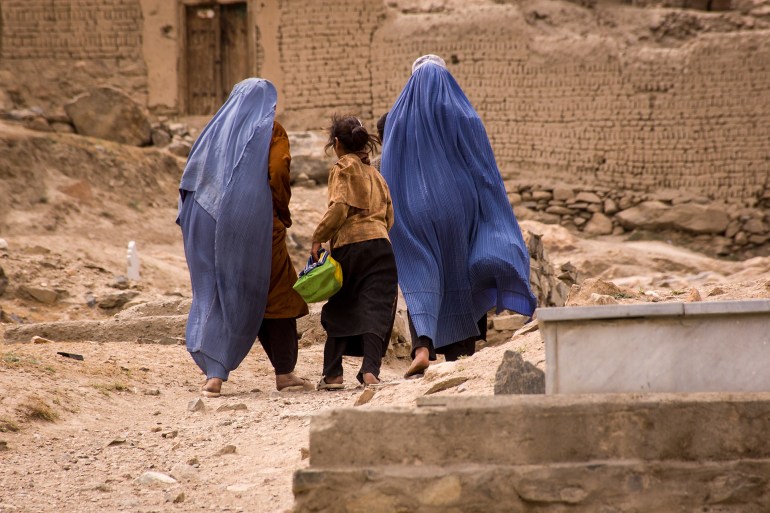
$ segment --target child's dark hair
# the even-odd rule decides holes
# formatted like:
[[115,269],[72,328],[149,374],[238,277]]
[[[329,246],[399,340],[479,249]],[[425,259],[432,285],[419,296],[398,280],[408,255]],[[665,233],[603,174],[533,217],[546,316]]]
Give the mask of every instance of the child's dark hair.
[[327,151],[334,146],[336,137],[348,152],[358,153],[363,151],[372,152],[376,151],[376,145],[380,143],[380,139],[376,136],[368,133],[362,122],[357,117],[351,116],[339,116],[335,114],[332,118],[332,123],[329,129],[329,139],[324,147]]
[[388,112],[386,112],[379,118],[376,124],[376,126],[378,133],[379,138],[381,142],[384,142],[384,136],[385,128]]

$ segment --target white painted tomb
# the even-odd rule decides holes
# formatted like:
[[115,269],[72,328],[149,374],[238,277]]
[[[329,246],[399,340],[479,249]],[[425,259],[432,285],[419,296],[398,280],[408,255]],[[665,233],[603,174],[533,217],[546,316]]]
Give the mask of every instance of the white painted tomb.
[[652,392],[770,392],[770,300],[739,301],[676,303],[659,303],[578,307],[543,308],[537,310],[537,318],[545,341],[546,357],[546,394]]

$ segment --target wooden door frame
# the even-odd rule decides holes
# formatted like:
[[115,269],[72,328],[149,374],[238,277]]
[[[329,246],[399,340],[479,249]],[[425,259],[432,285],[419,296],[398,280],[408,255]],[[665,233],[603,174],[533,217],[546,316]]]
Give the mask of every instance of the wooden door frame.
[[[252,0],[177,0],[178,48],[177,52],[178,88],[178,112],[182,115],[187,115],[188,74],[186,54],[187,46],[187,27],[186,8],[190,7],[208,5],[245,4],[247,12],[247,52],[250,75],[256,75],[256,47],[255,10]],[[218,40],[217,45],[221,44]]]

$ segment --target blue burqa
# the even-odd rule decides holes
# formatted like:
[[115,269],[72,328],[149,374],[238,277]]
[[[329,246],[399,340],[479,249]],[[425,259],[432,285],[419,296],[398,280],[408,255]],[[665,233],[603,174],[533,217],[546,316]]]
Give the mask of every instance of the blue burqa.
[[193,300],[186,332],[187,349],[192,353],[198,351],[219,362],[229,370],[237,368],[253,345],[262,321],[267,301],[271,268],[273,211],[268,172],[268,161],[277,97],[275,87],[267,80],[251,78],[237,84],[224,104],[206,126],[193,146],[181,180],[180,190],[194,192],[194,200],[214,220],[196,228],[215,231],[210,237],[186,237],[186,246],[195,239],[213,240],[213,247],[186,247],[186,252],[207,252],[206,258],[188,258],[188,262],[195,261],[213,262],[212,268],[190,268],[191,273],[203,273],[214,279],[198,280],[206,285],[193,292]]
[[538,304],[529,286],[529,254],[507,196],[486,132],[478,115],[452,75],[442,66],[429,61],[416,69],[387,116],[381,165],[382,173],[389,186],[395,211],[395,224],[390,234],[397,264],[399,283],[418,336],[428,336],[437,348],[479,335],[477,321],[494,306],[531,316]]

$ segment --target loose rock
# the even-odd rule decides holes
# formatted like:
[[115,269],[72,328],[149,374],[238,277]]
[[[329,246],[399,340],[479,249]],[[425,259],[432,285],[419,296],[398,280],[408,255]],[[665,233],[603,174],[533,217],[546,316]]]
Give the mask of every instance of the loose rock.
[[205,410],[205,405],[204,401],[200,398],[196,398],[188,402],[187,410],[191,412],[197,412]]
[[138,293],[133,291],[125,292],[114,294],[109,295],[98,302],[98,307],[106,310],[110,310],[119,308],[125,305],[132,299],[138,295]]
[[457,376],[440,382],[433,385],[424,395],[429,395],[452,388],[456,387],[468,381],[468,377],[461,376]]
[[147,471],[140,476],[136,479],[137,483],[147,485],[175,484],[178,482],[175,479],[165,474],[159,472],[151,471]]
[[47,288],[27,286],[19,286],[18,293],[21,297],[33,299],[44,304],[53,304],[57,301],[58,295],[56,291]]
[[242,411],[248,409],[246,404],[242,403],[235,404],[225,404],[218,407],[216,411],[218,412],[229,411]]
[[375,391],[371,388],[365,388],[354,403],[354,406],[360,406],[369,402],[375,395]]
[[166,493],[166,502],[170,502],[175,504],[184,502],[185,498],[185,493],[182,491],[171,491]]
[[234,454],[238,451],[235,445],[228,444],[223,447],[218,451],[217,451],[216,455],[223,455]]
[[502,361],[496,372],[494,391],[495,395],[508,394],[545,394],[545,373],[541,370],[529,362],[524,360],[520,353],[513,351],[506,351]]

